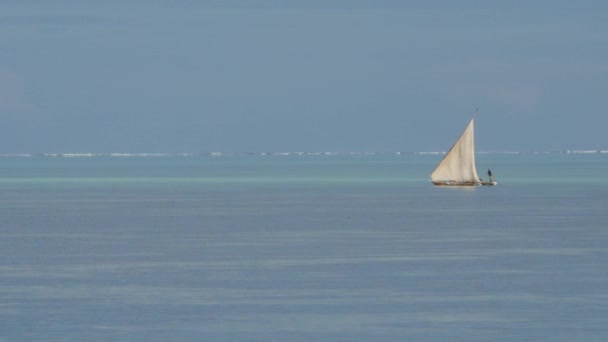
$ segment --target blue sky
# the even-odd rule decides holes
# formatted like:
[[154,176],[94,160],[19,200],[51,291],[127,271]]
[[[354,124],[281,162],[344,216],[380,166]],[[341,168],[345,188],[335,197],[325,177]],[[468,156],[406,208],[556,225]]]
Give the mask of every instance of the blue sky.
[[423,151],[448,149],[477,106],[481,109],[476,124],[478,150],[520,151],[578,149],[608,149],[606,99],[608,92],[608,5],[598,1],[356,1],[276,1],[134,1],[2,1],[0,10],[0,153],[106,152],[163,153],[222,151]]

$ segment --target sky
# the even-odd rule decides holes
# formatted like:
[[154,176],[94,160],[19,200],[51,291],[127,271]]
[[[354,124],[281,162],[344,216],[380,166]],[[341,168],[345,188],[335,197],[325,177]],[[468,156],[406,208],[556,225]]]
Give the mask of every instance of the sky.
[[0,153],[169,153],[323,151],[447,151],[477,107],[476,148],[482,151],[557,151],[571,149],[608,149],[608,2],[548,0],[530,1],[291,0],[201,0],[145,1],[141,0],[69,1],[0,0]]

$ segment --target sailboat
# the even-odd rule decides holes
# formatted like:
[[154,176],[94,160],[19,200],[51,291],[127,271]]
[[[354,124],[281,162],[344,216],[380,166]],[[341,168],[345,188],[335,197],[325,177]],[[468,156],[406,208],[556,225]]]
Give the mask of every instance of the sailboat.
[[433,184],[439,186],[481,186],[479,185],[490,186],[497,185],[497,181],[483,181],[479,178],[476,170],[474,138],[474,121],[477,110],[457,140],[436,167],[430,174],[430,179]]

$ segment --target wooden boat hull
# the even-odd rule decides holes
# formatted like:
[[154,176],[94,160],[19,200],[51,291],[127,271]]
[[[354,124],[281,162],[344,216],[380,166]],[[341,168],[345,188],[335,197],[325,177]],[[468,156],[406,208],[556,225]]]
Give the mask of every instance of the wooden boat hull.
[[479,182],[452,182],[448,181],[444,182],[437,182],[431,181],[433,185],[440,186],[495,186],[499,184],[495,181],[489,182],[483,182],[485,181]]
[[480,186],[495,186],[499,184],[495,181],[490,181],[492,182],[481,182]]

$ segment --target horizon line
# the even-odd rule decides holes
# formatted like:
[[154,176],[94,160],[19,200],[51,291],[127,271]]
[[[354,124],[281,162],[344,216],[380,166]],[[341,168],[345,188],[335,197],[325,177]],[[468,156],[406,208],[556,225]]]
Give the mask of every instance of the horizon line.
[[[0,153],[0,157],[22,157],[26,158],[33,157],[62,157],[67,158],[90,157],[176,157],[209,156],[213,157],[226,156],[348,156],[371,155],[444,155],[448,151],[376,151],[372,152],[367,151],[338,152],[336,151],[310,151],[306,152],[302,151],[272,152],[201,152],[191,153],[187,152],[175,153],[128,153],[118,152],[98,153],[94,152],[80,153],[65,152],[59,153]],[[543,151],[477,151],[476,154],[608,154],[608,149],[590,149],[586,150],[574,149],[575,150]]]

